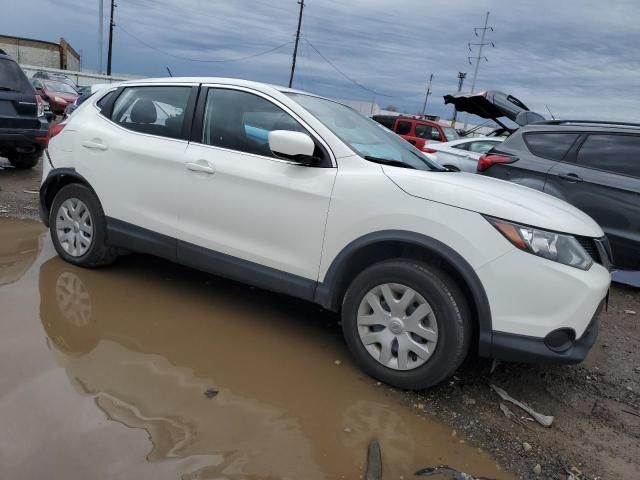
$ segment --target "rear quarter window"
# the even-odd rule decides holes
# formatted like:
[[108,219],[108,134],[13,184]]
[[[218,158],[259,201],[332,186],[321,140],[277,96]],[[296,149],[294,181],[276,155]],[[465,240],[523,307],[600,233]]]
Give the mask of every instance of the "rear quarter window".
[[524,141],[530,151],[535,155],[544,158],[556,161],[561,161],[565,156],[578,137],[579,133],[553,133],[533,132],[524,134]]
[[0,58],[0,90],[16,91],[22,93],[34,93],[33,88],[20,66],[13,60],[6,58]]

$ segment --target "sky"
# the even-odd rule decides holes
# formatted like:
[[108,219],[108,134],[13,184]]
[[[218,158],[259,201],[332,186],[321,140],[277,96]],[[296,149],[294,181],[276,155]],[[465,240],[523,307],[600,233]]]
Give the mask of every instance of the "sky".
[[[407,113],[421,112],[430,73],[435,76],[426,111],[450,119],[453,108],[444,105],[442,95],[456,91],[459,71],[468,73],[462,91],[470,91],[475,64],[468,63],[477,53],[477,46],[467,44],[480,42],[473,29],[483,26],[487,10],[490,14],[486,41],[494,43],[484,48],[474,91],[497,90],[516,96],[530,108],[549,117],[547,106],[557,118],[614,120],[640,122],[640,27],[640,1],[636,0],[402,0],[306,0],[293,87],[334,98],[377,102],[383,108],[390,104]],[[144,76],[167,76],[167,66],[175,76],[220,76],[242,78],[283,85],[288,83],[299,11],[297,0],[118,0],[115,19],[112,72]],[[12,3],[0,16],[0,33],[53,41],[63,36],[82,55],[83,69],[98,70],[98,0],[32,0]],[[105,0],[104,71],[106,67],[109,0]]]

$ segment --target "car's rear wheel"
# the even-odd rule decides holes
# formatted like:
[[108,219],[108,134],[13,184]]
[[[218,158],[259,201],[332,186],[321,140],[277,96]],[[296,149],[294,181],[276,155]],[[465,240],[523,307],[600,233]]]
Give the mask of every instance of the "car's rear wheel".
[[18,169],[24,169],[33,168],[38,162],[43,152],[39,150],[38,151],[29,153],[25,153],[15,152],[9,155],[8,159],[11,165]]
[[391,385],[407,389],[422,389],[436,384],[453,373],[462,362],[468,352],[471,335],[471,326],[468,304],[458,285],[443,271],[430,265],[407,260],[390,260],[373,265],[358,275],[350,285],[344,298],[342,312],[342,327],[347,344],[357,363],[370,375]]
[[50,230],[53,243],[59,255],[69,263],[86,267],[96,267],[111,264],[117,258],[117,249],[106,245],[106,226],[103,212],[99,202],[95,195],[88,187],[78,184],[72,184],[64,187],[56,194],[50,212]]

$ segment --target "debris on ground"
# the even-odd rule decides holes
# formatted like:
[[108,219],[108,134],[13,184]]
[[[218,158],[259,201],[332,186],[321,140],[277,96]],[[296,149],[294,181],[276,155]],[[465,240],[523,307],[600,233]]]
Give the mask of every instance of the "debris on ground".
[[212,388],[208,388],[204,393],[205,397],[209,399],[211,399],[218,395],[219,391],[219,390]]
[[542,468],[540,464],[536,464],[533,469],[533,473],[536,475],[540,475],[542,471]]
[[537,412],[530,407],[526,404],[515,399],[506,393],[507,392],[493,384],[490,384],[491,389],[493,389],[502,399],[511,403],[517,406],[531,415],[537,422],[546,427],[550,427],[554,421],[554,417],[541,414]]
[[504,403],[500,402],[499,407],[505,416],[514,422],[524,427],[527,427],[526,423],[515,415]]
[[367,465],[365,473],[364,480],[382,480],[382,462],[380,446],[376,439],[372,439],[368,445],[367,456]]
[[439,465],[441,466],[428,467],[418,471],[413,475],[427,477],[439,475],[437,476],[447,476],[453,480],[492,480],[485,477],[476,477],[460,471],[445,465]]

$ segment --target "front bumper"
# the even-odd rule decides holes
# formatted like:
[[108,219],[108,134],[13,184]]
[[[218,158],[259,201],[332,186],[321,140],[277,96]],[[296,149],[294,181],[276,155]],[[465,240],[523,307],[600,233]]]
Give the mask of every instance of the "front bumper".
[[598,316],[603,308],[604,300],[594,315],[591,321],[580,338],[568,343],[562,351],[548,347],[548,337],[542,338],[524,336],[502,332],[493,332],[490,356],[495,359],[518,362],[535,363],[576,364],[583,361],[594,344],[598,334]]

